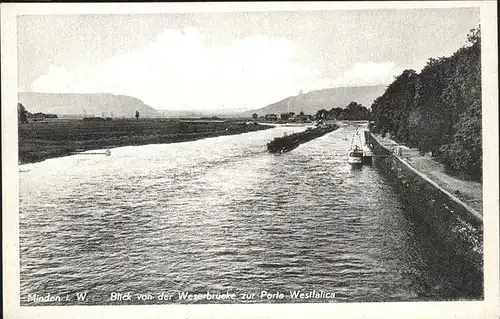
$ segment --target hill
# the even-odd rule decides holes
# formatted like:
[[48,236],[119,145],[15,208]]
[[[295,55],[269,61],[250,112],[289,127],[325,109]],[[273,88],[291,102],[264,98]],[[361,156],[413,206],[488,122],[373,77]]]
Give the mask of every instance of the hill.
[[134,117],[135,111],[139,111],[141,117],[153,117],[160,116],[161,113],[134,97],[104,93],[48,93],[26,92],[19,92],[18,97],[19,102],[23,104],[29,112],[34,113],[38,112],[70,116],[106,116],[121,117]]
[[297,114],[302,111],[306,114],[314,115],[319,110],[323,109],[330,110],[337,107],[343,108],[347,106],[350,102],[354,101],[364,106],[369,108],[375,99],[385,93],[386,86],[382,85],[376,86],[339,87],[312,91],[301,95],[293,96],[288,97],[280,101],[259,109],[245,112],[240,115],[245,116],[251,116],[254,112],[261,116],[268,114],[279,114],[287,112],[294,112]]

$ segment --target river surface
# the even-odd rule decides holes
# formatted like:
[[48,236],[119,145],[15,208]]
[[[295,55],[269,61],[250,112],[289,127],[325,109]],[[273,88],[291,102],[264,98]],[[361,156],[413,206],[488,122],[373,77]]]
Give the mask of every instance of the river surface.
[[[237,300],[216,302],[337,302],[475,299],[482,294],[468,282],[483,279],[470,277],[421,227],[412,221],[396,191],[374,166],[352,169],[345,159],[354,128],[350,125],[309,142],[288,153],[276,156],[266,152],[266,143],[275,137],[301,130],[305,127],[278,127],[268,130],[181,143],[112,148],[111,155],[75,155],[20,166],[20,284],[22,305],[42,305],[28,301],[29,294],[63,296],[87,292],[85,304],[166,303],[207,302],[179,300],[178,293],[237,293]],[[290,290],[330,292],[330,298],[290,299]],[[110,295],[114,293],[151,294],[153,300],[112,301]],[[260,299],[262,291],[284,293],[284,299]],[[157,296],[162,293],[174,295],[169,301],[158,301]],[[54,302],[58,304],[78,304],[74,297],[69,301]],[[250,300],[241,300],[241,293],[256,296]]]

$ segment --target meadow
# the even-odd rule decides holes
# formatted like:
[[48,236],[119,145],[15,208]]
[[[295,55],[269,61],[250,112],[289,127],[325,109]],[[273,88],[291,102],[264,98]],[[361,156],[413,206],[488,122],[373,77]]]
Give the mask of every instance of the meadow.
[[124,146],[182,142],[223,135],[238,134],[271,128],[272,126],[237,120],[219,120],[221,121],[182,119],[114,119],[107,121],[66,120],[60,119],[47,122],[35,122],[19,125],[19,164],[36,162],[51,158],[69,155],[75,152]]

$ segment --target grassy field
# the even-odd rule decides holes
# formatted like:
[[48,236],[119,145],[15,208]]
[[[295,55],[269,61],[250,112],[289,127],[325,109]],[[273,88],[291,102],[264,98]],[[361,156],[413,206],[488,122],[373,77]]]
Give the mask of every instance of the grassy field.
[[114,120],[94,122],[79,120],[60,120],[44,123],[29,123],[19,125],[19,163],[27,163],[36,162],[51,158],[69,155],[78,151],[108,148],[122,146],[180,142],[225,135],[237,134],[271,128],[272,126],[253,124],[247,124],[243,121],[232,120],[224,121],[165,119],[118,119]]

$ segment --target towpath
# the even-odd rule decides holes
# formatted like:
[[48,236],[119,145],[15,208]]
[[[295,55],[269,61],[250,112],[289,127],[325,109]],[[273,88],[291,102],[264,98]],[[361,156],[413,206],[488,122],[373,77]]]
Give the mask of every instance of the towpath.
[[388,150],[395,149],[399,146],[402,151],[399,156],[403,160],[423,175],[425,176],[482,215],[482,185],[480,182],[464,180],[457,178],[446,173],[444,165],[438,162],[428,155],[420,155],[418,149],[414,148],[409,148],[392,140],[387,138],[383,138],[379,135],[374,135],[381,145],[385,146]]

